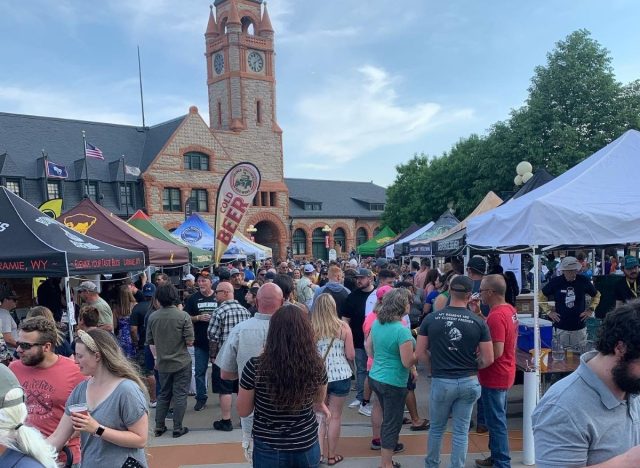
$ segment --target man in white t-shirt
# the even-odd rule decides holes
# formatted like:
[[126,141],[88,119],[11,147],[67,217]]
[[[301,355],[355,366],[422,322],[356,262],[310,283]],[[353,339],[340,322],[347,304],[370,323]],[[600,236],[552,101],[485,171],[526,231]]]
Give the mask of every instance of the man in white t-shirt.
[[386,285],[394,287],[393,286],[396,279],[396,274],[394,271],[387,269],[382,269],[378,274],[378,279],[377,288],[372,291],[368,298],[366,302],[365,311],[365,317],[373,311],[374,307],[378,300],[376,294],[377,289]]
[[17,325],[10,312],[12,310],[16,308],[18,296],[15,292],[6,286],[2,286],[0,289],[0,331],[8,348],[11,352],[15,351],[18,334]]

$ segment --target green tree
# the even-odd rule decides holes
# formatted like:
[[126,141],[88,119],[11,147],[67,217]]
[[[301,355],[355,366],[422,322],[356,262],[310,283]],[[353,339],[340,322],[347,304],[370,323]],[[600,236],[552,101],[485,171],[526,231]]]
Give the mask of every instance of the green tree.
[[629,128],[640,128],[640,79],[623,86],[615,80],[609,52],[593,39],[587,30],[578,30],[557,43],[555,49],[547,55],[547,64],[536,67],[525,105],[512,111],[508,120],[494,124],[485,136],[472,135],[459,141],[448,151],[439,157],[415,156],[409,162],[397,166],[397,178],[387,191],[387,203],[383,219],[395,230],[405,229],[411,222],[425,223],[436,219],[453,201],[458,218],[464,218],[491,189],[499,195],[514,190],[513,180],[517,163],[524,160],[529,161],[535,169],[545,167],[551,174],[558,175],[581,161],[619,136]]

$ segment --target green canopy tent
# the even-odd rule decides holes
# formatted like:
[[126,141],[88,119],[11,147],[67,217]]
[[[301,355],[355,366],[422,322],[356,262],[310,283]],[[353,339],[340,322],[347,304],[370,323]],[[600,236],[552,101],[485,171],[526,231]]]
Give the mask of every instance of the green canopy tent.
[[357,247],[356,250],[359,255],[368,256],[374,256],[379,248],[396,237],[396,233],[387,226],[385,226],[378,234],[371,239]]
[[139,209],[126,223],[145,233],[159,239],[188,248],[190,263],[195,266],[200,267],[211,265],[213,263],[212,252],[189,245],[171,235],[171,233]]

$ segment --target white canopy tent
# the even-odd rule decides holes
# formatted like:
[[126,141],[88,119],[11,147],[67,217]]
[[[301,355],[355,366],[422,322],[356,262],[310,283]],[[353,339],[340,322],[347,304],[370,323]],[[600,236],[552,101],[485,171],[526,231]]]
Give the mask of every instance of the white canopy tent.
[[386,258],[394,258],[395,254],[395,246],[406,243],[412,240],[425,232],[429,229],[434,225],[433,220],[424,226],[420,228],[412,233],[406,236],[387,246],[385,249]]
[[539,362],[540,348],[538,294],[539,286],[539,247],[558,244],[571,245],[594,245],[623,244],[640,241],[640,204],[638,204],[636,168],[640,165],[640,132],[631,129],[620,137],[585,160],[546,184],[508,203],[470,220],[467,225],[467,243],[473,246],[501,250],[525,245],[534,255],[534,363],[535,393],[527,392],[527,379],[532,377],[532,373],[525,372],[524,445],[524,464],[533,464],[535,458],[530,413],[539,400]]

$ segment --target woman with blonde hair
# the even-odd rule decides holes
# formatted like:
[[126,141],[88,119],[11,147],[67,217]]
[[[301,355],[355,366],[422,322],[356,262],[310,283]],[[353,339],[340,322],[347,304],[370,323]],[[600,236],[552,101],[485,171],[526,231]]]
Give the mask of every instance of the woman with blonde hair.
[[133,467],[147,467],[144,449],[147,443],[148,433],[148,401],[146,387],[133,365],[123,355],[121,348],[110,333],[100,329],[93,329],[88,331],[79,330],[76,342],[76,360],[83,375],[92,377],[78,384],[69,397],[64,414],[55,431],[48,440],[57,450],[61,449],[75,430],[80,432],[82,452],[82,467],[121,467],[126,462]]
[[116,334],[117,340],[125,356],[130,359],[135,358],[135,352],[134,339],[131,332],[131,326],[130,321],[132,309],[136,304],[135,298],[128,285],[124,284],[118,288],[118,294],[117,301],[113,309],[113,317],[114,333]]
[[51,447],[37,430],[24,425],[28,414],[25,402],[25,394],[14,374],[4,365],[0,364],[0,466],[4,467],[29,468],[43,467],[48,468],[56,468],[57,452]]
[[326,403],[331,415],[328,422],[319,425],[319,434],[321,453],[327,455],[327,465],[332,466],[343,460],[343,456],[336,453],[341,427],[341,419],[344,402],[350,391],[352,372],[349,362],[355,359],[355,352],[352,333],[348,324],[338,318],[335,301],[329,293],[319,294],[314,303],[311,315],[311,321],[318,352],[323,358],[328,380]]

